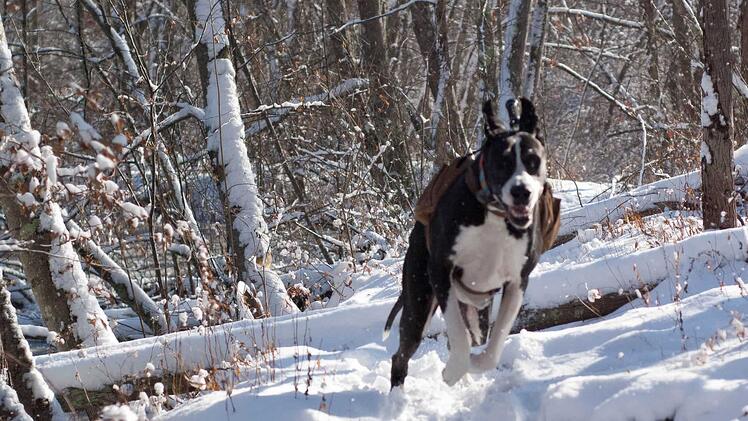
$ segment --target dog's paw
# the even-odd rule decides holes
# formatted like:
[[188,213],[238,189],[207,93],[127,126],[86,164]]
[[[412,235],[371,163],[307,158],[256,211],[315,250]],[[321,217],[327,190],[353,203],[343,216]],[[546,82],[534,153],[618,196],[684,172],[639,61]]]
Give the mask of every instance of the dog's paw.
[[448,386],[452,386],[458,382],[467,372],[468,367],[458,364],[450,364],[448,363],[445,367],[442,372],[442,377],[444,381]]
[[480,373],[495,369],[497,368],[498,364],[492,356],[484,352],[479,354],[471,354],[470,359],[470,373]]

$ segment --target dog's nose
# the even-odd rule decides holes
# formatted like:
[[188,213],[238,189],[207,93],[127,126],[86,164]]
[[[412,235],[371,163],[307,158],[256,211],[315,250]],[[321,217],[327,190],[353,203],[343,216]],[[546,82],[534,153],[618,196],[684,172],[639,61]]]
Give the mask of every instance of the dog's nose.
[[516,185],[510,188],[510,193],[514,201],[514,205],[525,205],[529,202],[530,192],[524,185]]

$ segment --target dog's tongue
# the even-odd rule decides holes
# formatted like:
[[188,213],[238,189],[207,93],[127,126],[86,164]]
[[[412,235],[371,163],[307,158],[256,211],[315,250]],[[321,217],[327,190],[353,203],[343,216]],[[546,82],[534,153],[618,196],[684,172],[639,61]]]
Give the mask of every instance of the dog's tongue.
[[509,208],[511,213],[516,216],[528,216],[529,214],[529,207],[525,206],[512,206]]

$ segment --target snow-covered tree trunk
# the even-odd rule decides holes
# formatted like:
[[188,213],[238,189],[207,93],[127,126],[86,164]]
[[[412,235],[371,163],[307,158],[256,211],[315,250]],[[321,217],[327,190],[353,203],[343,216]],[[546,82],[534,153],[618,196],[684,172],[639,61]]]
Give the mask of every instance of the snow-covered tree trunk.
[[33,421],[33,419],[27,414],[23,405],[19,401],[16,391],[7,384],[0,374],[0,420],[15,421]]
[[701,147],[702,189],[702,204],[704,229],[721,229],[735,227],[737,222],[734,195],[734,183],[732,170],[733,154],[732,67],[734,62],[730,49],[730,30],[726,0],[711,0],[703,4],[704,30],[704,49],[705,67],[701,82],[702,96],[701,124],[705,135]]
[[[190,246],[190,253],[199,270],[198,274],[203,285],[197,286],[214,295],[220,295],[217,291],[213,291],[221,272],[209,260],[210,253],[186,196],[171,159],[163,142],[158,141],[157,134],[153,133],[156,125],[154,120],[149,128],[143,131],[140,136],[144,139],[150,137],[156,137],[156,152],[166,178],[174,196],[174,203],[179,213],[188,225],[190,232],[182,232],[183,241]],[[153,119],[152,105],[138,86],[138,81],[150,78],[150,74],[144,74],[136,64],[127,41],[111,26],[102,10],[91,0],[83,0],[85,6],[93,16],[100,27],[110,41],[111,46],[124,66],[129,79],[128,87],[131,93],[137,100],[144,113]],[[144,311],[149,314],[147,320],[158,323],[150,327],[167,329],[162,311],[157,314],[150,310],[150,304],[142,301],[138,302],[121,297],[130,304],[135,305],[134,309],[139,315]],[[158,124],[172,124],[178,120],[167,117]],[[121,278],[112,271],[105,279],[114,280]],[[194,110],[192,114],[204,118],[203,110]],[[184,107],[172,116],[176,116],[183,112],[195,107]],[[101,257],[111,260],[103,254]],[[156,95],[154,91],[151,100]],[[116,288],[120,292],[121,286]]]
[[531,1],[527,0],[510,0],[507,18],[507,25],[504,35],[504,47],[501,57],[498,86],[499,90],[498,100],[499,118],[506,123],[510,121],[505,105],[507,101],[516,97],[522,92],[522,86],[524,55],[528,29]]
[[205,125],[208,132],[208,148],[225,206],[225,215],[228,225],[229,243],[235,256],[238,281],[250,281],[263,294],[266,311],[273,315],[279,315],[298,312],[298,308],[289,297],[283,283],[271,267],[271,260],[268,229],[263,217],[263,205],[259,197],[255,174],[247,155],[244,129],[235,78],[235,71],[229,56],[229,42],[225,32],[223,15],[220,0],[185,0],[195,20],[195,37],[199,43],[198,56],[202,56],[201,63],[207,70],[203,72],[205,91]]
[[10,294],[0,272],[0,344],[4,354],[8,372],[8,377],[27,413],[37,420],[60,420],[64,419],[61,407],[55,399],[54,394],[48,386],[35,366],[31,351],[18,323],[15,310],[10,299]]
[[0,202],[4,210],[9,231],[18,239],[33,241],[30,251],[20,252],[20,258],[47,327],[51,330],[58,331],[65,341],[62,347],[68,349],[79,345],[90,346],[117,343],[107,320],[95,297],[89,293],[87,279],[81,267],[80,261],[69,239],[69,234],[63,221],[62,211],[54,196],[60,188],[57,182],[57,159],[50,146],[40,147],[41,134],[31,128],[29,117],[14,74],[11,53],[7,44],[4,29],[0,24],[0,109],[5,137],[0,147],[0,170],[4,175],[4,181],[1,186]]
[[542,61],[544,45],[546,28],[548,5],[547,0],[537,0],[536,4],[533,10],[530,24],[529,43],[530,48],[526,74],[523,89],[523,96],[534,101],[534,96],[537,91],[541,80],[543,60]]

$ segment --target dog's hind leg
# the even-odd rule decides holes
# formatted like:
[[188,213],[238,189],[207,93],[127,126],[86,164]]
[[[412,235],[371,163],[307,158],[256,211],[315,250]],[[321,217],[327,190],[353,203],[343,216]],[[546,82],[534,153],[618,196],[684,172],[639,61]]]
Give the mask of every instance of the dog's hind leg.
[[408,372],[408,363],[420,344],[424,331],[432,313],[434,298],[430,287],[427,282],[415,288],[403,291],[403,309],[399,329],[399,348],[392,357],[391,384],[392,388],[402,385]]
[[490,338],[486,347],[482,353],[470,356],[470,360],[471,370],[480,371],[485,371],[496,368],[500,359],[504,344],[512,327],[521,306],[523,299],[523,291],[519,283],[515,282],[511,282],[504,286],[498,316],[493,327],[490,331]]
[[408,251],[406,253],[403,269],[403,290],[398,301],[402,307],[402,313],[399,326],[399,348],[392,357],[391,384],[392,388],[403,384],[408,371],[408,362],[417,349],[421,341],[424,330],[433,310],[434,293],[428,277],[428,252],[426,247],[424,227],[418,222],[410,235]]

